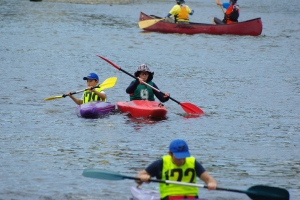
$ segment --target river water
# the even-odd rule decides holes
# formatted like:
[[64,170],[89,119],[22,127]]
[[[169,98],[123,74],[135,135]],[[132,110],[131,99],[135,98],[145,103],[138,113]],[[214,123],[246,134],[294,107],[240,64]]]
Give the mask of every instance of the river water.
[[[47,2],[31,2],[27,0],[0,0],[0,7],[0,82],[1,95],[0,144],[0,199],[70,199],[131,199],[129,187],[135,185],[132,180],[108,181],[86,178],[81,175],[85,168],[96,168],[105,169],[132,176],[156,159],[167,153],[170,141],[177,138],[186,139],[191,152],[217,180],[220,187],[246,190],[252,186],[261,184],[284,188],[289,191],[292,199],[300,199],[300,123],[300,69],[299,64],[300,42],[300,9],[298,0],[281,1],[267,0],[254,4],[252,0],[240,1],[241,13],[240,21],[261,17],[263,22],[263,32],[259,37],[223,35],[190,35],[143,33],[137,26],[140,11],[164,17],[173,5],[174,1],[143,1],[135,4],[121,5],[98,4],[94,5]],[[133,119],[117,112],[104,118],[93,120],[78,118],[75,113],[76,105],[68,98],[44,102],[44,98],[83,89],[87,86],[81,78],[91,72],[99,73],[101,83],[108,77],[117,76],[119,80],[114,87],[106,90],[109,102],[128,101],[125,91],[132,78],[95,56],[96,53],[103,56],[132,74],[139,64],[147,63],[155,73],[154,81],[163,92],[169,92],[174,99],[195,104],[204,110],[206,114],[198,118],[187,118],[181,106],[172,101],[164,103],[168,110],[167,119],[160,121]],[[191,0],[186,3],[196,11],[190,21],[210,23],[213,16],[222,17],[222,10],[212,2]],[[199,189],[200,196],[212,200],[222,199],[247,200],[247,195],[228,192]],[[152,189],[158,189],[157,182],[143,186]]]

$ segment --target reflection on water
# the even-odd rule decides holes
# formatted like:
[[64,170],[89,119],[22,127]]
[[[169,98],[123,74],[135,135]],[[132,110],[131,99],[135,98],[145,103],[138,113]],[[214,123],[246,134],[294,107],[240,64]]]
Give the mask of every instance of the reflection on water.
[[133,117],[129,114],[125,114],[125,118],[126,117],[128,118],[125,123],[129,125],[130,125],[136,129],[134,130],[140,130],[145,125],[153,125],[158,123],[162,123],[165,120],[167,120],[167,117],[162,119],[157,119],[149,117],[145,118],[137,118]]

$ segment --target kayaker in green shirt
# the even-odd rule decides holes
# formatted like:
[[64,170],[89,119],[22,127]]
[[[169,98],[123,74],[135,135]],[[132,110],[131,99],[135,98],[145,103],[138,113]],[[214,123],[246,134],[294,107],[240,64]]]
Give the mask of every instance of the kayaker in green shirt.
[[143,64],[139,66],[137,70],[134,74],[134,76],[138,78],[140,80],[133,80],[127,88],[126,91],[130,96],[130,101],[135,100],[144,100],[155,101],[154,96],[155,95],[161,102],[165,102],[169,100],[170,93],[164,93],[164,94],[155,90],[144,84],[143,85],[143,81],[150,85],[159,90],[159,89],[156,84],[152,81],[155,72],[151,72],[149,68],[146,64]]
[[[145,169],[138,173],[137,177],[141,179],[135,181],[139,184],[142,184],[144,182],[149,182],[150,177],[155,177],[162,180],[177,181],[191,183],[196,183],[196,177],[198,177],[205,182],[209,190],[214,190],[217,186],[217,182],[204,168],[195,158],[190,155],[188,146],[185,141],[180,139],[176,139],[170,143],[168,155],[163,156],[162,158],[157,160],[151,164]],[[170,184],[160,183],[160,196],[161,200],[165,200],[198,199],[198,188],[196,187],[185,186],[174,184]]]
[[100,88],[96,88],[92,89],[94,87],[98,85],[98,83],[99,79],[97,74],[95,73],[91,73],[87,76],[82,79],[87,81],[87,84],[88,90],[84,91],[83,96],[82,94],[82,99],[79,99],[73,96],[70,91],[67,95],[75,102],[75,103],[79,105],[93,101],[106,101],[106,95],[104,91]]

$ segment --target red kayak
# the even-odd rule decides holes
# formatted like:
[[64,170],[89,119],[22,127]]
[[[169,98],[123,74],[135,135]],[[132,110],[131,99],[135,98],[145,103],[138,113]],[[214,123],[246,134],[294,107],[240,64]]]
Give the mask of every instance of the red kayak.
[[126,113],[130,113],[132,116],[137,118],[142,117],[161,118],[165,118],[167,113],[167,109],[164,106],[164,105],[158,102],[153,101],[141,100],[132,100],[134,101],[124,102],[117,102],[117,106],[120,111]]

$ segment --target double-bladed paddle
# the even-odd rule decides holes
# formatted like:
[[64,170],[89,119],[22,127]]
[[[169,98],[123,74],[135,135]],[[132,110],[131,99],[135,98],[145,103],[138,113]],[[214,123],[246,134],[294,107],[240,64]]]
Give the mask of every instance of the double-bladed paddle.
[[[203,110],[200,109],[200,108],[193,104],[188,102],[180,102],[171,97],[168,97],[172,100],[180,105],[186,113],[191,114],[195,114],[199,115],[204,114]],[[102,56],[98,55],[95,55],[104,60],[113,66],[117,69],[121,71],[130,76],[139,81],[139,79],[133,75],[122,69],[118,66]],[[144,84],[161,93],[164,94],[164,93],[150,85],[143,81],[143,85]]]
[[[246,194],[253,200],[289,200],[289,192],[285,189],[277,187],[274,187],[262,185],[251,186],[248,190],[242,190],[223,188],[217,187],[216,190],[226,191]],[[140,180],[139,178],[135,177],[127,176],[119,174],[115,172],[105,170],[97,169],[85,169],[82,174],[83,176],[87,177],[114,181],[127,179],[136,180]],[[208,188],[207,186],[199,184],[189,183],[174,181],[165,180],[153,179],[148,180],[151,182],[156,182],[170,184],[175,184],[179,185],[196,187],[203,188]]]
[[[102,88],[103,90],[109,88],[113,87],[115,84],[117,80],[117,77],[109,77],[111,78],[107,78],[103,83],[92,88],[92,89],[97,88]],[[60,98],[64,98],[69,95],[68,94],[64,94],[60,96],[55,96],[49,97],[44,99],[44,101],[47,101],[56,99]],[[80,90],[75,92],[71,92],[72,95],[75,94],[82,92],[88,89],[82,89],[84,90]]]

